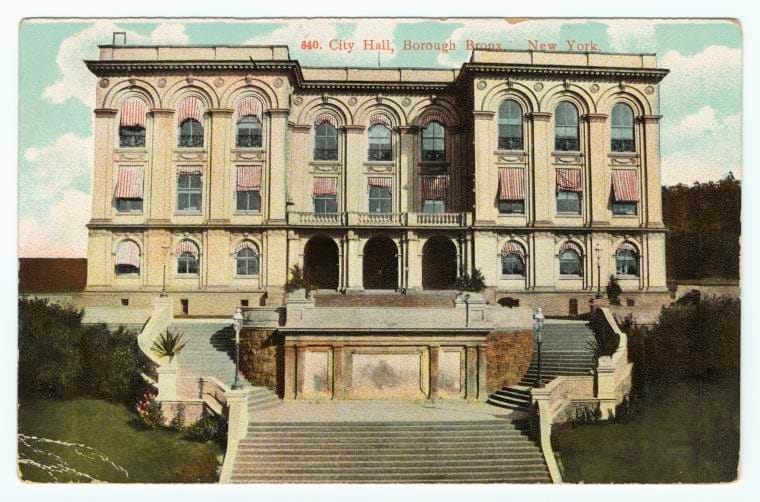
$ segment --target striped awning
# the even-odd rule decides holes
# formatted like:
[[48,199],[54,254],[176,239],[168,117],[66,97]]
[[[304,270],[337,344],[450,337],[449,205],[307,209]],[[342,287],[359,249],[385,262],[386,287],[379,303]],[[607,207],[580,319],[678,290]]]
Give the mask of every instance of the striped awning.
[[518,242],[514,241],[509,241],[504,244],[501,252],[503,256],[514,254],[519,256],[524,259],[525,254],[522,246]]
[[390,190],[392,187],[392,178],[388,177],[368,177],[368,188],[386,188]]
[[638,251],[637,249],[632,243],[628,242],[624,242],[617,248],[616,253],[616,255],[619,254],[624,251],[629,251],[636,255],[638,255]]
[[376,125],[383,125],[391,129],[391,121],[388,116],[384,114],[379,113],[371,116],[369,123],[370,127]]
[[329,113],[320,113],[316,118],[315,123],[315,127],[317,127],[323,123],[330,123],[333,127],[338,128],[338,122],[335,116]]
[[422,176],[422,200],[445,200],[448,186],[448,176],[444,175],[438,175],[434,176]]
[[177,108],[177,117],[178,125],[188,119],[193,119],[201,123],[204,111],[204,106],[200,99],[193,96],[189,96],[184,99]]
[[638,186],[636,171],[634,170],[616,170],[612,172],[613,192],[615,200],[619,202],[637,202],[640,200]]
[[318,177],[314,178],[313,191],[313,196],[317,197],[322,196],[333,196],[337,194],[337,179],[330,177]]
[[557,191],[568,191],[581,192],[581,173],[579,169],[556,169],[556,177]]
[[143,170],[141,166],[120,166],[114,192],[114,198],[119,199],[143,199]]
[[255,165],[241,165],[237,167],[237,192],[259,191],[261,188],[261,181],[262,175],[261,166]]
[[236,254],[243,250],[244,249],[249,249],[255,253],[258,254],[258,250],[256,246],[253,242],[246,240],[239,242],[235,247],[234,253]]
[[252,96],[245,96],[239,100],[235,109],[235,122],[239,121],[242,118],[248,116],[253,116],[261,120],[262,106],[259,100]]
[[560,256],[564,252],[569,250],[575,252],[579,257],[583,255],[581,248],[575,243],[570,241],[566,241],[560,246],[559,251]]
[[426,127],[432,122],[439,122],[440,124],[445,126],[446,122],[445,118],[440,113],[432,112],[427,114],[421,119],[419,123],[420,127]]
[[499,200],[524,200],[524,172],[522,168],[501,168],[499,175],[500,183]]
[[122,103],[120,111],[120,127],[145,127],[146,106],[144,101],[142,99],[135,97],[130,97]]
[[139,268],[140,262],[140,251],[138,245],[133,241],[128,240],[120,242],[117,247],[115,255],[115,265],[130,265]]
[[182,165],[177,167],[177,176],[185,174],[191,175],[194,174],[202,174],[201,166],[194,166]]
[[176,255],[180,256],[185,253],[190,253],[196,260],[199,256],[199,250],[197,246],[193,241],[187,240],[183,240],[178,243],[176,251]]

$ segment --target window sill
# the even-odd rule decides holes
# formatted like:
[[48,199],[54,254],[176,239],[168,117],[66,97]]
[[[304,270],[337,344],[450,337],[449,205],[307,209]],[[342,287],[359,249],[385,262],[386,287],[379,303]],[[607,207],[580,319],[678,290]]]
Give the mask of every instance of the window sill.
[[613,218],[628,219],[630,220],[639,218],[639,215],[635,214],[633,214],[627,215],[629,214],[623,215],[613,214],[612,216]]
[[582,280],[583,276],[581,275],[562,275],[560,274],[558,278],[560,280],[572,280],[576,281],[578,280]]
[[144,214],[143,211],[116,211],[114,216],[141,216]]
[[495,156],[496,155],[515,155],[517,154],[522,155],[526,155],[526,153],[524,149],[509,150],[504,150],[498,149],[494,151]]
[[200,211],[176,211],[173,216],[202,216],[202,211],[198,210]]
[[582,218],[582,215],[579,213],[557,213],[556,212],[555,217],[560,218],[576,218],[574,219]]
[[120,152],[129,153],[147,153],[148,149],[145,147],[125,147],[119,146],[114,148],[115,153],[122,153]]
[[232,215],[239,216],[261,216],[262,214],[261,210],[256,211],[252,210],[251,211],[243,210],[235,210]]
[[517,217],[522,218],[526,217],[524,212],[520,213],[514,212],[516,213],[498,213],[498,217],[503,218],[508,218],[513,217],[511,218]]
[[617,275],[616,273],[615,278],[618,280],[638,280],[639,278],[639,276],[635,275]]
[[364,162],[364,166],[369,167],[393,167],[395,164],[395,160],[391,159],[392,160],[380,161],[366,161]]
[[234,279],[243,280],[257,280],[261,277],[257,274],[258,275],[240,275],[236,274]]
[[501,275],[499,280],[524,280],[526,276],[522,275]]
[[175,274],[172,278],[176,280],[191,279],[197,279],[199,276],[199,274]]
[[135,273],[123,274],[116,273],[115,276],[117,280],[121,280],[123,279],[125,280],[130,279],[134,280],[135,279],[139,279],[140,275],[139,273]]

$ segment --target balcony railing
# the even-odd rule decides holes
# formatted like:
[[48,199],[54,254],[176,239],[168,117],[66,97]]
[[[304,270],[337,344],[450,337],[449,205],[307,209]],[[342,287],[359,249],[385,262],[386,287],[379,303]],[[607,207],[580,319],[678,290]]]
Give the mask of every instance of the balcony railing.
[[410,213],[409,222],[409,226],[467,226],[467,213]]
[[354,224],[363,225],[401,225],[405,224],[405,214],[401,213],[389,213],[367,212],[358,212],[354,213],[348,213],[348,223],[352,225]]
[[437,227],[449,227],[453,226],[464,227],[471,224],[471,213],[380,213],[358,212],[340,213],[288,212],[288,223],[298,225],[350,225],[383,226]]
[[288,212],[288,221],[290,224],[313,225],[342,225],[345,221],[345,213],[326,213],[304,212]]

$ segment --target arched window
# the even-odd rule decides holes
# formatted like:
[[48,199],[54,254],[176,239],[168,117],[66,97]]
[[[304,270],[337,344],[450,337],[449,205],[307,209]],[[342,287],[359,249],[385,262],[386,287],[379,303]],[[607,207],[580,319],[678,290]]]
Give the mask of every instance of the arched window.
[[382,124],[371,125],[368,131],[369,148],[368,153],[368,160],[373,161],[388,161],[392,160],[391,131],[388,127]]
[[121,242],[117,247],[115,255],[115,271],[116,275],[122,275],[139,274],[140,266],[140,253],[138,245],[133,241],[127,240]]
[[498,150],[523,150],[523,135],[522,118],[523,114],[521,106],[515,100],[506,100],[500,105],[498,113]]
[[178,146],[182,148],[191,147],[203,147],[203,127],[200,122],[191,118],[185,120],[180,124],[179,137],[179,142]]
[[199,270],[199,251],[197,246],[191,240],[184,240],[179,243],[176,254],[177,256],[177,273],[185,275],[197,275]]
[[502,263],[502,275],[515,275],[524,276],[525,272],[525,265],[521,256],[515,253],[511,253],[507,254],[503,254],[501,259]]
[[579,136],[579,116],[577,108],[570,102],[564,101],[559,103],[555,110],[555,151],[580,151]]
[[621,275],[634,276],[638,277],[639,273],[639,265],[638,254],[634,246],[628,243],[625,243],[619,247],[616,253],[616,274]]
[[582,268],[580,255],[579,251],[575,249],[575,246],[567,246],[560,250],[559,261],[560,275],[571,276],[582,276]]
[[635,152],[633,113],[631,107],[623,103],[618,103],[612,108],[611,127],[611,150],[614,152]]
[[315,137],[314,160],[338,160],[338,132],[336,127],[328,121],[322,121],[316,128]]
[[440,122],[432,121],[423,128],[422,135],[422,160],[427,161],[443,161],[445,158],[445,128]]
[[139,98],[133,97],[127,99],[122,103],[120,111],[119,128],[119,146],[122,148],[145,147],[145,123],[146,107],[144,101]]
[[236,139],[236,146],[240,148],[262,148],[262,125],[260,120],[255,116],[244,116],[237,122]]
[[238,250],[236,254],[236,267],[237,275],[244,276],[254,276],[259,274],[259,256],[252,243],[243,243],[244,247]]

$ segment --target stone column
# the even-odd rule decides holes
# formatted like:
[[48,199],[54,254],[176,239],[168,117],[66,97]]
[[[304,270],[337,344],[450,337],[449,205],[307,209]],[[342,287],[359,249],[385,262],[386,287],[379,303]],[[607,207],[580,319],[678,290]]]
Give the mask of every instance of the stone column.
[[641,210],[646,219],[644,221],[648,227],[660,228],[664,227],[662,219],[661,165],[660,154],[660,115],[646,115],[640,118],[643,123],[644,137],[642,142],[643,148],[641,155],[642,168],[641,172],[644,179],[640,182],[645,188],[642,194]]
[[535,225],[550,225],[553,212],[555,179],[553,168],[550,161],[550,155],[553,148],[552,140],[553,136],[549,130],[549,124],[552,114],[547,112],[534,112],[530,114],[533,150],[532,155],[532,168],[527,172],[529,179],[529,185],[533,191],[527,196],[531,198],[532,214],[528,214],[528,223]]
[[415,139],[417,132],[417,127],[398,126],[400,146],[399,144],[399,160],[398,164],[399,168],[399,184],[398,188],[399,212],[404,213],[414,211],[415,175],[416,170],[414,166],[415,158]]
[[590,184],[586,189],[586,196],[591,198],[586,206],[590,212],[587,216],[587,220],[594,226],[610,224],[607,210],[611,186],[611,174],[608,166],[606,152],[608,151],[607,114],[587,114],[585,117],[588,123],[589,139],[589,156],[587,164],[590,169],[588,177]]
[[343,182],[341,189],[344,202],[342,206],[342,211],[347,212],[355,212],[366,211],[365,206],[365,201],[367,197],[367,188],[363,171],[363,161],[365,157],[363,150],[363,135],[365,130],[365,126],[355,125],[347,125],[343,127],[345,134],[345,161],[342,167],[344,184]]
[[179,368],[176,360],[173,359],[157,367],[157,388],[158,392],[156,399],[160,401],[178,401],[177,388],[177,380],[179,373]]
[[284,399],[296,399],[296,350],[295,346],[289,345],[285,345],[284,350]]
[[272,109],[268,111],[270,124],[269,151],[268,195],[266,219],[271,223],[284,223],[286,216],[287,183],[286,176],[287,123],[289,109]]
[[166,282],[168,283],[173,271],[173,262],[171,258],[171,233],[166,230],[151,228],[144,234],[146,237],[144,244],[143,256],[149,258],[144,258],[142,266],[146,279],[146,285],[160,290],[164,282],[164,267],[166,267]]
[[602,419],[608,419],[615,410],[616,399],[615,392],[615,369],[613,365],[612,358],[608,356],[600,357],[596,370],[597,386],[597,397],[599,401],[602,414]]
[[430,356],[429,365],[429,399],[433,400],[438,399],[440,372],[439,364],[440,360],[440,346],[434,345],[429,346],[429,358]]
[[496,220],[497,210],[494,203],[498,186],[497,174],[493,165],[493,153],[495,149],[493,143],[493,120],[496,113],[489,111],[473,111],[474,120],[473,139],[476,146],[474,154],[475,190],[474,198],[475,225],[484,224],[491,224]]
[[414,231],[409,231],[407,235],[407,274],[407,288],[411,290],[422,290],[422,254],[421,246],[418,235]]
[[115,178],[113,156],[116,143],[116,128],[115,119],[118,109],[100,108],[94,110],[95,117],[94,122],[94,137],[99,138],[95,144],[93,177],[92,210],[91,221],[96,222],[110,219],[112,215],[112,196],[114,188],[113,182]]
[[172,156],[176,146],[176,128],[173,109],[151,109],[153,119],[152,142],[150,153],[150,207],[148,211],[149,223],[166,223],[170,220],[174,205],[172,185],[175,181]]
[[229,146],[234,143],[230,140],[232,109],[209,109],[211,128],[209,156],[208,192],[209,196],[208,211],[208,218],[210,223],[217,223],[229,221],[232,183],[231,182],[233,168],[228,164]]
[[353,231],[349,231],[347,236],[348,242],[348,249],[346,258],[348,275],[347,288],[349,290],[359,291],[363,289],[363,278],[361,240],[358,235]]
[[313,127],[309,125],[291,125],[292,134],[291,138],[290,153],[291,158],[288,168],[288,174],[287,196],[293,205],[288,208],[288,211],[306,212],[312,211],[311,204],[311,188],[308,182],[308,175],[310,152],[310,135]]
[[343,399],[345,396],[345,392],[343,374],[343,364],[344,356],[343,347],[340,343],[333,345],[333,388],[332,399]]
[[278,304],[282,298],[284,286],[288,278],[287,262],[288,244],[286,230],[281,230],[268,230],[266,233],[266,255],[263,257],[266,262],[266,286],[268,297],[271,297],[273,304]]
[[476,346],[468,346],[466,349],[466,399],[469,401],[473,401],[477,399],[478,389],[478,350]]
[[488,394],[487,389],[487,358],[486,345],[477,345],[478,355],[478,391],[477,400],[483,401],[486,399]]

